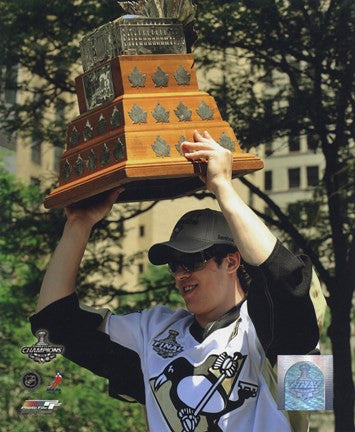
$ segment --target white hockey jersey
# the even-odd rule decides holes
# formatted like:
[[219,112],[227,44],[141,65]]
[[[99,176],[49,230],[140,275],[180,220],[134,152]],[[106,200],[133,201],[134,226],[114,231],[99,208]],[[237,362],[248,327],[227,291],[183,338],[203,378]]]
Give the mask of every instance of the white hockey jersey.
[[144,377],[146,397],[146,409],[150,432],[172,431],[177,432],[231,431],[252,432],[268,431],[277,432],[292,432],[289,423],[283,412],[279,411],[263,376],[265,357],[264,351],[259,341],[253,324],[247,312],[247,301],[241,306],[239,319],[226,327],[216,330],[200,343],[192,336],[190,329],[194,317],[183,309],[173,313],[169,308],[159,306],[142,312],[125,315],[112,315],[107,322],[106,330],[111,340],[138,353]]

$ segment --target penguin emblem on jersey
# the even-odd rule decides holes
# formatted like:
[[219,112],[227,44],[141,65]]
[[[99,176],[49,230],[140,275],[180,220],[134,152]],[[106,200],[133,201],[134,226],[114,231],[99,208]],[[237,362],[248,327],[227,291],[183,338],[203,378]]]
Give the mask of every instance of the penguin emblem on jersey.
[[224,352],[221,355],[210,355],[202,365],[194,366],[185,357],[180,357],[172,361],[163,371],[160,375],[150,380],[150,384],[154,395],[163,415],[169,426],[171,431],[178,432],[189,432],[224,431],[218,424],[220,417],[242,406],[247,399],[256,397],[258,392],[258,385],[244,381],[237,381],[247,356],[237,352],[231,355]]

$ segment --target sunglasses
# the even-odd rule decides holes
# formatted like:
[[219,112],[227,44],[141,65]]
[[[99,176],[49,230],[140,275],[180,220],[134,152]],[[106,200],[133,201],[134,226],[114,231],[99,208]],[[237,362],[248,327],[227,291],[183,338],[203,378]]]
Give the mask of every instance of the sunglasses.
[[186,254],[182,255],[173,260],[168,263],[169,270],[173,274],[177,272],[180,267],[186,272],[190,273],[201,270],[205,267],[207,263],[213,256],[210,255],[203,251],[198,253]]

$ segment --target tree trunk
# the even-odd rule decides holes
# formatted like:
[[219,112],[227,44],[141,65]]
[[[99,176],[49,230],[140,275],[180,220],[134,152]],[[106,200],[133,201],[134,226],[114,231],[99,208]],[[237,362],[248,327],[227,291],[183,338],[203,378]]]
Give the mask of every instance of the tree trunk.
[[330,305],[332,317],[328,333],[332,343],[334,370],[334,398],[335,432],[350,432],[354,431],[354,418],[353,414],[354,402],[354,388],[352,378],[350,340],[351,335],[350,320],[350,315],[352,300],[352,290],[353,282],[350,271],[340,277],[331,289],[332,293],[330,297]]

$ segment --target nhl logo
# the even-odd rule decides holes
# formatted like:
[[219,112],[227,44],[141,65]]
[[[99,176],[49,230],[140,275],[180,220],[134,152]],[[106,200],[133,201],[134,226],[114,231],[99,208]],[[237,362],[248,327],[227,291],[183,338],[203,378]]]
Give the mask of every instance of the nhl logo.
[[169,330],[169,334],[166,338],[158,340],[156,338],[153,343],[153,348],[157,353],[159,355],[164,358],[170,358],[175,356],[183,351],[183,347],[176,341],[176,337],[180,333],[175,330]]

